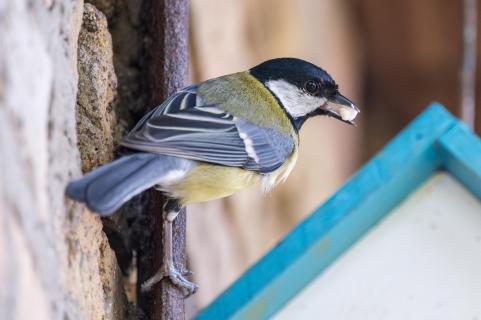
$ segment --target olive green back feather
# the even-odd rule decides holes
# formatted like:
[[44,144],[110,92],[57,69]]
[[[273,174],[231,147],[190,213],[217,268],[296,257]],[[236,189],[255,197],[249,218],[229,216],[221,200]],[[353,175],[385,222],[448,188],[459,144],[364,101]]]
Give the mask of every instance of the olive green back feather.
[[237,117],[246,119],[254,124],[265,128],[269,128],[291,136],[297,144],[298,139],[293,127],[289,119],[276,99],[268,89],[259,81],[247,72],[243,72],[235,74],[228,75],[207,81],[201,84],[198,89],[198,93],[203,99],[205,104],[216,104],[221,109]]

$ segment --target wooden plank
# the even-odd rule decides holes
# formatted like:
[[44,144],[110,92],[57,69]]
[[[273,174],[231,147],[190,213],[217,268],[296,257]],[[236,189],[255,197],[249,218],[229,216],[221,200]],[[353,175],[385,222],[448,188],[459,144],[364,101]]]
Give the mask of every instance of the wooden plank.
[[463,184],[474,194],[481,199],[481,139],[468,129],[464,124],[460,123],[440,137],[438,144],[443,158],[443,167],[459,180]]
[[[148,0],[145,4],[147,36],[145,69],[147,89],[151,108],[156,107],[170,95],[186,85],[188,74],[188,0],[168,0],[156,1]],[[162,242],[163,206],[165,200],[161,193],[152,189],[149,193],[150,199],[147,212],[141,218],[140,224],[145,227],[139,235],[137,252],[138,256],[138,264],[137,301],[139,309],[139,319],[185,319],[184,292],[172,283],[168,278],[164,278],[149,291],[143,292],[140,288],[141,284],[154,275],[161,266],[163,250]],[[173,246],[174,264],[178,270],[186,270],[185,238],[186,234],[186,212],[184,208],[173,222]]]
[[440,105],[433,104],[396,137],[377,155],[323,205],[291,231],[280,243],[250,269],[237,281],[195,318],[198,319],[265,319],[274,313],[358,239],[404,198],[408,194],[441,166],[441,158],[433,144],[439,137],[459,122]]

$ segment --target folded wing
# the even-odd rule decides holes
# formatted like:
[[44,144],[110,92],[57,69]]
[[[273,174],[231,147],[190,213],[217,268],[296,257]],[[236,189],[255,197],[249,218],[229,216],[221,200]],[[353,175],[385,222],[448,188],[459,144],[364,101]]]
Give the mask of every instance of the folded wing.
[[238,118],[222,110],[221,105],[203,105],[202,99],[196,93],[197,86],[190,86],[176,93],[159,106],[146,115],[127,136],[120,141],[122,145],[132,149],[174,156],[232,167],[239,167],[262,173],[269,173],[281,166],[291,153],[294,147],[294,143],[291,137],[266,128],[259,127],[246,120]]

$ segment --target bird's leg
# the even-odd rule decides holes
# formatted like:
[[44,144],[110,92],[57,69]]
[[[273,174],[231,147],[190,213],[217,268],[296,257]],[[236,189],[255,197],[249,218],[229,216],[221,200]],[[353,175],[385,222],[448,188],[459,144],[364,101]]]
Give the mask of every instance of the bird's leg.
[[187,270],[177,270],[174,265],[173,254],[173,243],[172,239],[173,231],[173,222],[181,210],[182,208],[176,200],[169,199],[165,204],[163,208],[163,256],[162,265],[155,275],[154,275],[143,283],[141,287],[143,291],[149,291],[153,285],[162,280],[163,278],[168,277],[172,283],[186,291],[186,296],[193,294],[198,288],[196,284],[188,281],[184,276],[191,273]]

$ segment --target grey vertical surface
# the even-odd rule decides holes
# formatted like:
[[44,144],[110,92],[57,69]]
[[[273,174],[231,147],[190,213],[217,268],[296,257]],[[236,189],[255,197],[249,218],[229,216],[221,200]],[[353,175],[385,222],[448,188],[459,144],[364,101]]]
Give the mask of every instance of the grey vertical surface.
[[[188,2],[184,0],[166,0],[164,1],[149,1],[146,6],[145,13],[148,21],[147,28],[146,63],[145,67],[150,108],[157,106],[168,96],[186,84],[188,68]],[[143,237],[140,250],[138,254],[138,273],[139,284],[146,280],[156,272],[161,265],[162,247],[162,207],[164,199],[158,192],[152,190],[149,194],[149,207],[142,222],[145,228],[141,235]],[[185,315],[184,298],[183,292],[171,284],[169,279],[164,279],[158,284],[154,285],[150,292],[143,293],[138,290],[138,300],[141,316],[147,319],[184,319]],[[186,261],[185,246],[185,210],[183,210],[176,219],[173,226],[174,262],[177,268],[184,269]]]

